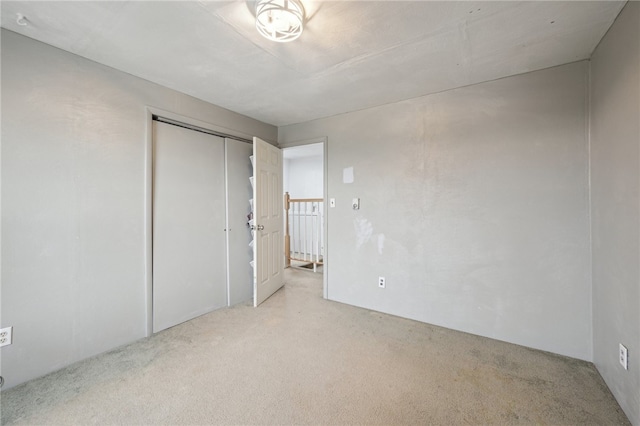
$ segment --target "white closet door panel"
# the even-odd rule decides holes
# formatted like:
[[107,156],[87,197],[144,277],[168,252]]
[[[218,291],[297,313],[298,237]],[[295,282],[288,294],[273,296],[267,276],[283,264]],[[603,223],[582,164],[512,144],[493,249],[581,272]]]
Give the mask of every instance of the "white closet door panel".
[[157,332],[226,305],[227,301],[226,276],[225,199],[224,139],[214,136],[163,123],[154,122],[154,175],[153,208],[153,330]]
[[253,149],[251,144],[230,139],[225,139],[226,144],[227,178],[227,194],[228,256],[229,304],[232,305],[250,300],[253,295],[253,269],[249,263],[253,258],[253,249],[248,245],[251,241],[251,234],[247,226],[247,215],[251,212],[249,201],[253,196],[252,187],[248,178],[252,175],[252,166],[250,160]]

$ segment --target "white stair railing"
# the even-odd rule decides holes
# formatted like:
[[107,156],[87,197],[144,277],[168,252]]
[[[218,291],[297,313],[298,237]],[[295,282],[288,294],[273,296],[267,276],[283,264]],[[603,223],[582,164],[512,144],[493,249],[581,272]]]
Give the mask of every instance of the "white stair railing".
[[323,265],[324,237],[324,210],[323,199],[291,199],[289,193],[285,193],[284,199],[285,217],[285,251],[286,267],[290,266],[292,260],[311,263],[313,266],[314,273],[317,269],[317,265]]

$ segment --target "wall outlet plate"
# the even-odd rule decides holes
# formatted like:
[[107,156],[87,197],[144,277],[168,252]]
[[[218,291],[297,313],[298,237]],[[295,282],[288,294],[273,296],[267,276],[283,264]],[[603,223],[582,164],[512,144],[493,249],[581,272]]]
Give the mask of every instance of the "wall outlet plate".
[[6,346],[12,344],[12,327],[6,327],[8,328],[4,328],[0,329],[0,347]]
[[620,342],[619,347],[619,361],[625,370],[628,370],[628,351],[626,347],[622,344]]
[[330,198],[330,207],[333,208],[336,206],[336,202],[335,198]]
[[385,277],[379,277],[379,279],[378,284],[379,288],[385,288],[386,286],[386,282]]

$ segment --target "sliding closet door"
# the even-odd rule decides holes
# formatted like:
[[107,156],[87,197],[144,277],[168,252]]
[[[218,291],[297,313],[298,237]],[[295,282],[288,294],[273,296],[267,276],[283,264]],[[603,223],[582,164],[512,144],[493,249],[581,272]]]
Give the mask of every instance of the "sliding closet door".
[[157,332],[227,305],[226,273],[224,139],[184,128],[154,121],[153,236],[153,331]]

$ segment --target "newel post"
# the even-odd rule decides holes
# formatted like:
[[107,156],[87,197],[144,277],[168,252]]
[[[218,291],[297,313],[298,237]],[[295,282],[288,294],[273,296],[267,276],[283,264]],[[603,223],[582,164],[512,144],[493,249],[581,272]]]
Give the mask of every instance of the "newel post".
[[285,258],[285,268],[290,267],[291,263],[290,252],[290,245],[289,222],[290,197],[288,192],[285,192],[284,197],[285,222],[284,252]]

